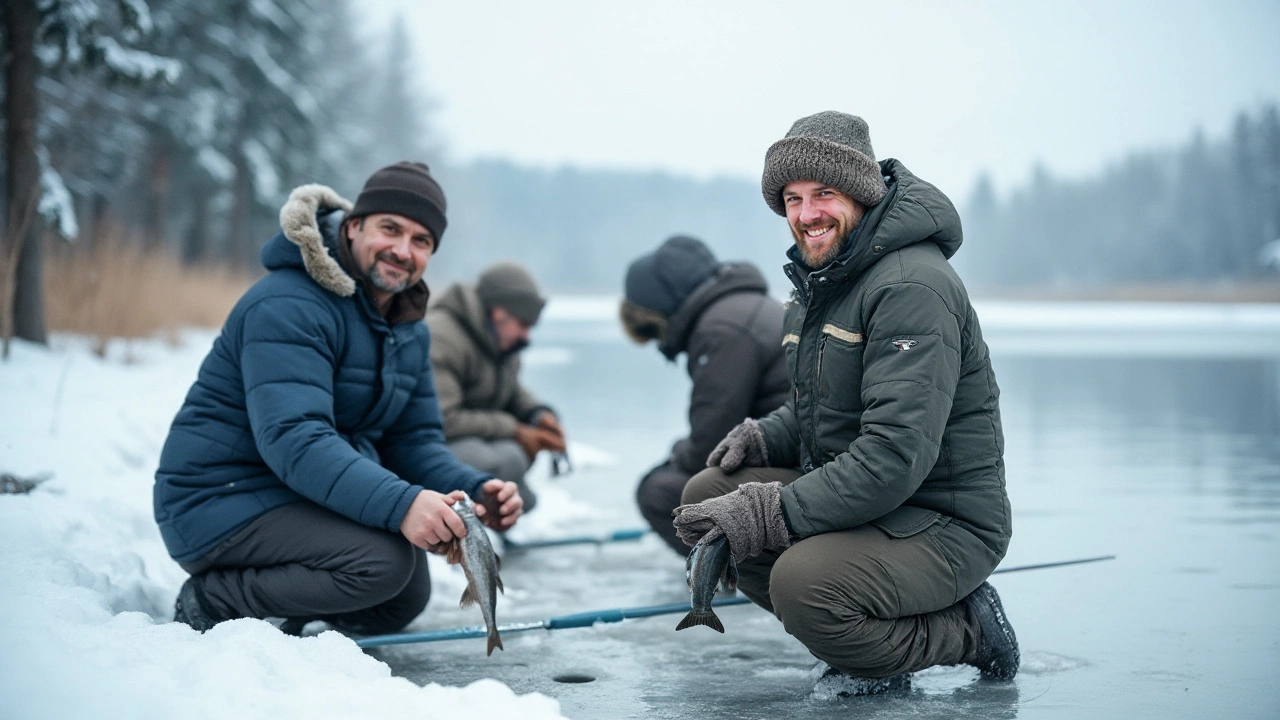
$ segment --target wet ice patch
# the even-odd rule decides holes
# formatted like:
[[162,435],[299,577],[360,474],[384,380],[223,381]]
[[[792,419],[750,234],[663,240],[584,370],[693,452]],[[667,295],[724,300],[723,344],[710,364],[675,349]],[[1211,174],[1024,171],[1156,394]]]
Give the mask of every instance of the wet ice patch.
[[965,665],[935,666],[914,673],[912,685],[914,689],[927,695],[935,695],[950,694],[959,688],[970,685],[979,680],[980,674],[976,668]]
[[1088,662],[1082,659],[1069,657],[1046,652],[1024,653],[1022,655],[1019,674],[1042,675],[1049,675],[1068,671],[1087,666]]
[[840,698],[878,695],[888,693],[909,691],[912,684],[910,673],[884,678],[874,678],[854,677],[839,671],[820,661],[807,673],[814,682],[814,688],[810,697],[815,700],[832,701]]

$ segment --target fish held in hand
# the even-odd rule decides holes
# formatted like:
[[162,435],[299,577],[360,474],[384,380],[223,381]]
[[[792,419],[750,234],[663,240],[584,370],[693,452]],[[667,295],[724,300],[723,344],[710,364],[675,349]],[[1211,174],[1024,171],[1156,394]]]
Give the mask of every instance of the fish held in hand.
[[467,586],[460,600],[460,607],[467,607],[473,604],[479,604],[488,631],[487,640],[487,656],[492,654],[494,648],[504,649],[497,628],[495,611],[497,591],[505,591],[499,575],[500,560],[494,550],[483,525],[477,516],[471,499],[459,500],[452,506],[464,523],[467,533],[465,537],[456,538],[445,546],[445,556],[449,563],[462,565],[467,581]]
[[737,589],[738,575],[736,564],[732,558],[726,537],[722,534],[709,541],[699,541],[690,552],[686,562],[686,575],[691,594],[691,610],[676,627],[676,631],[699,625],[709,627],[724,634],[724,627],[712,607],[712,602],[719,586],[731,592]]

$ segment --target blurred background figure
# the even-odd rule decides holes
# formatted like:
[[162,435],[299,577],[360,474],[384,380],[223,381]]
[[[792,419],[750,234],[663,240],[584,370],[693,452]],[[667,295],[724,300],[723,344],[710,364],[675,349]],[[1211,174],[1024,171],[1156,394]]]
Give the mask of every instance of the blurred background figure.
[[525,482],[525,474],[541,449],[563,454],[566,448],[565,435],[555,412],[519,384],[520,352],[528,346],[530,329],[537,323],[546,301],[529,272],[519,264],[501,261],[483,271],[475,284],[452,284],[429,309],[426,319],[431,331],[431,357],[448,446],[464,463],[518,485],[526,513],[536,504],[537,497]]
[[640,345],[655,340],[659,351],[672,363],[680,353],[687,353],[687,368],[692,384],[688,414],[690,434],[673,445],[669,458],[643,476],[635,496],[646,522],[678,553],[684,555],[689,550],[674,532],[672,513],[690,476],[706,468],[707,456],[725,434],[745,418],[759,418],[781,405],[790,393],[782,344],[783,307],[767,295],[767,284],[757,267],[749,263],[720,263],[700,239],[674,235],[653,251],[633,261],[627,270],[620,317],[627,334]]

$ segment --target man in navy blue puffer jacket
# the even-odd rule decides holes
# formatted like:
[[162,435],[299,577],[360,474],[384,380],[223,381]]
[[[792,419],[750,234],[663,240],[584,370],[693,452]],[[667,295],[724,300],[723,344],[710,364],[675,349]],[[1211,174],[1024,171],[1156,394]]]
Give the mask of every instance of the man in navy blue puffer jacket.
[[523,510],[517,487],[462,464],[446,449],[429,357],[429,330],[423,322],[429,292],[422,276],[446,226],[444,195],[424,164],[401,162],[373,173],[353,206],[326,186],[308,185],[295,189],[281,211],[281,232],[264,246],[262,260],[269,272],[235,305],[173,424],[162,452],[154,489],[155,516],[170,554],[191,574],[175,602],[175,619],[201,631],[234,617],[284,618],[290,630],[314,618],[362,635],[396,631],[412,621],[427,604],[431,586],[424,551],[467,532],[451,505],[466,495],[478,501],[478,513],[493,529],[511,528]]

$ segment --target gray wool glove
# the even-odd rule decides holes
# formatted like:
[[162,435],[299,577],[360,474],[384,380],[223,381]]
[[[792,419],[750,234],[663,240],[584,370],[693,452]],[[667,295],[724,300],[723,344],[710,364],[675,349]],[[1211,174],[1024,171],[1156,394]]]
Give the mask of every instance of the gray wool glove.
[[767,483],[746,482],[730,493],[695,504],[678,506],[673,512],[675,529],[682,541],[691,546],[702,540],[712,540],[723,534],[727,539],[730,551],[735,561],[741,562],[757,556],[766,550],[778,550],[791,546],[791,539],[784,519],[780,496],[781,483],[777,482]]
[[749,418],[730,430],[711,452],[706,461],[707,467],[719,466],[725,473],[732,473],[740,467],[768,467],[767,450],[763,434],[756,421]]

